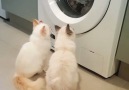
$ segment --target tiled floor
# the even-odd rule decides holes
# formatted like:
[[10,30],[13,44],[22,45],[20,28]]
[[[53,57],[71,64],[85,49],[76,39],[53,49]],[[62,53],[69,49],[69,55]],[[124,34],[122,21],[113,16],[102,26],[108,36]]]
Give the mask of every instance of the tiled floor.
[[[0,90],[15,90],[12,83],[12,78],[14,71],[14,67],[15,59],[22,44],[26,42],[27,41],[29,36],[26,34],[11,26],[7,24],[1,19],[0,20]],[[80,77],[81,77],[80,85],[80,89],[83,90],[129,90],[129,82],[123,80],[116,76],[114,76],[108,79],[104,79],[96,75],[91,72],[88,71],[81,68],[79,68]]]

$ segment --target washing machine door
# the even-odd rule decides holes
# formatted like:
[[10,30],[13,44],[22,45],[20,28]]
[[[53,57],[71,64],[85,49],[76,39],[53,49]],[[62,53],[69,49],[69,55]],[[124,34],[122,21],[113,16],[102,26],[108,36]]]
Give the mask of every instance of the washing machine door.
[[69,24],[74,28],[76,33],[79,34],[77,33],[82,33],[87,31],[91,29],[96,26],[97,26],[98,23],[103,19],[104,15],[105,15],[110,3],[110,0],[45,0],[44,4],[44,8],[52,23],[56,25],[63,25],[67,23]]

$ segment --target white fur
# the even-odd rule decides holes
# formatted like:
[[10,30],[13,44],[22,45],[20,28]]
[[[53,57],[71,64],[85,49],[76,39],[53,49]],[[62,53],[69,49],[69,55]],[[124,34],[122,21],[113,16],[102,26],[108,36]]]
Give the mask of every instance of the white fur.
[[[17,57],[15,65],[16,71],[15,75],[16,75],[18,76],[14,76],[14,82],[18,84],[14,84],[19,86],[21,87],[25,87],[23,86],[29,83],[28,82],[28,79],[37,73],[38,73],[42,72],[44,67],[45,67],[45,63],[48,58],[50,51],[50,29],[47,25],[43,23],[39,23],[36,27],[35,26],[33,32],[30,37],[30,41],[24,44],[21,49]],[[45,34],[40,32],[43,32],[41,31],[44,25],[45,27]],[[22,78],[20,82],[19,81],[20,80],[16,78]],[[21,82],[25,84],[23,85],[23,84],[19,83]],[[30,89],[26,89],[24,90],[28,90]],[[38,80],[37,83],[39,83]]]
[[46,78],[47,90],[77,90],[78,83],[78,79],[77,64],[75,56],[75,49],[76,47],[74,41],[75,37],[75,33],[73,32],[74,33],[70,36],[69,37],[66,33],[66,27],[62,27],[59,31],[57,35],[57,38],[55,42],[55,47],[56,51],[55,52],[52,56],[49,63],[49,67],[46,73]]

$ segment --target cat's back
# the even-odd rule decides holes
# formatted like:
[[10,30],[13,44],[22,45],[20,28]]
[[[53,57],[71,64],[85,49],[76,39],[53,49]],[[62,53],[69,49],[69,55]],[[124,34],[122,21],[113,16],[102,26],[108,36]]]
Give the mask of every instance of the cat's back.
[[37,59],[38,61],[41,57],[40,58],[41,55],[39,51],[38,53],[38,51],[33,43],[29,42],[28,42],[24,44],[19,52],[19,53],[16,60],[16,65],[21,65],[22,63],[26,64],[24,63],[28,63],[32,62]]
[[43,58],[44,59],[42,54],[36,49],[35,45],[34,45],[30,42],[26,43],[22,46],[22,47],[17,57],[15,64],[16,72],[20,74],[22,74],[28,77],[29,77],[40,70],[43,62]]
[[[76,88],[76,85],[78,81],[78,77],[77,64],[75,56],[72,52],[68,51],[60,50],[58,51],[56,51],[52,56],[50,60],[50,64],[48,65],[50,65],[48,70],[46,74],[47,82],[54,82],[52,86],[55,85],[53,86],[58,86],[58,85],[62,87],[60,88],[70,87],[71,89],[74,85]],[[69,90],[68,88],[67,90]]]
[[25,55],[30,53],[34,53],[32,52],[36,50],[36,48],[32,42],[28,42],[24,44],[21,48],[19,52],[19,56],[20,55],[26,54]]
[[72,62],[76,62],[76,58],[74,54],[74,53],[71,52],[66,50],[59,50],[57,51],[53,54],[51,58],[53,62],[54,61],[69,61],[69,63]]
[[50,60],[50,69],[55,69],[54,72],[59,72],[65,70],[65,74],[67,71],[70,75],[70,72],[73,72],[77,70],[77,63],[75,55],[71,52],[66,50],[59,50],[55,52],[52,56]]

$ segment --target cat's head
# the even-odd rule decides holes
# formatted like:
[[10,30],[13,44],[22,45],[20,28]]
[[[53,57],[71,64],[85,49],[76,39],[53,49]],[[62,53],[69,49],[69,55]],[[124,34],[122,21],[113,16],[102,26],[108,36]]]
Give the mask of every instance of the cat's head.
[[60,27],[56,25],[55,24],[55,29],[57,33],[57,36],[63,36],[72,40],[76,39],[75,38],[75,33],[73,29],[73,27],[72,29],[68,23],[66,26]]
[[39,21],[35,19],[33,21],[33,30],[32,35],[39,38],[44,38],[49,39],[50,37],[50,30],[51,30],[49,26],[41,21]]

